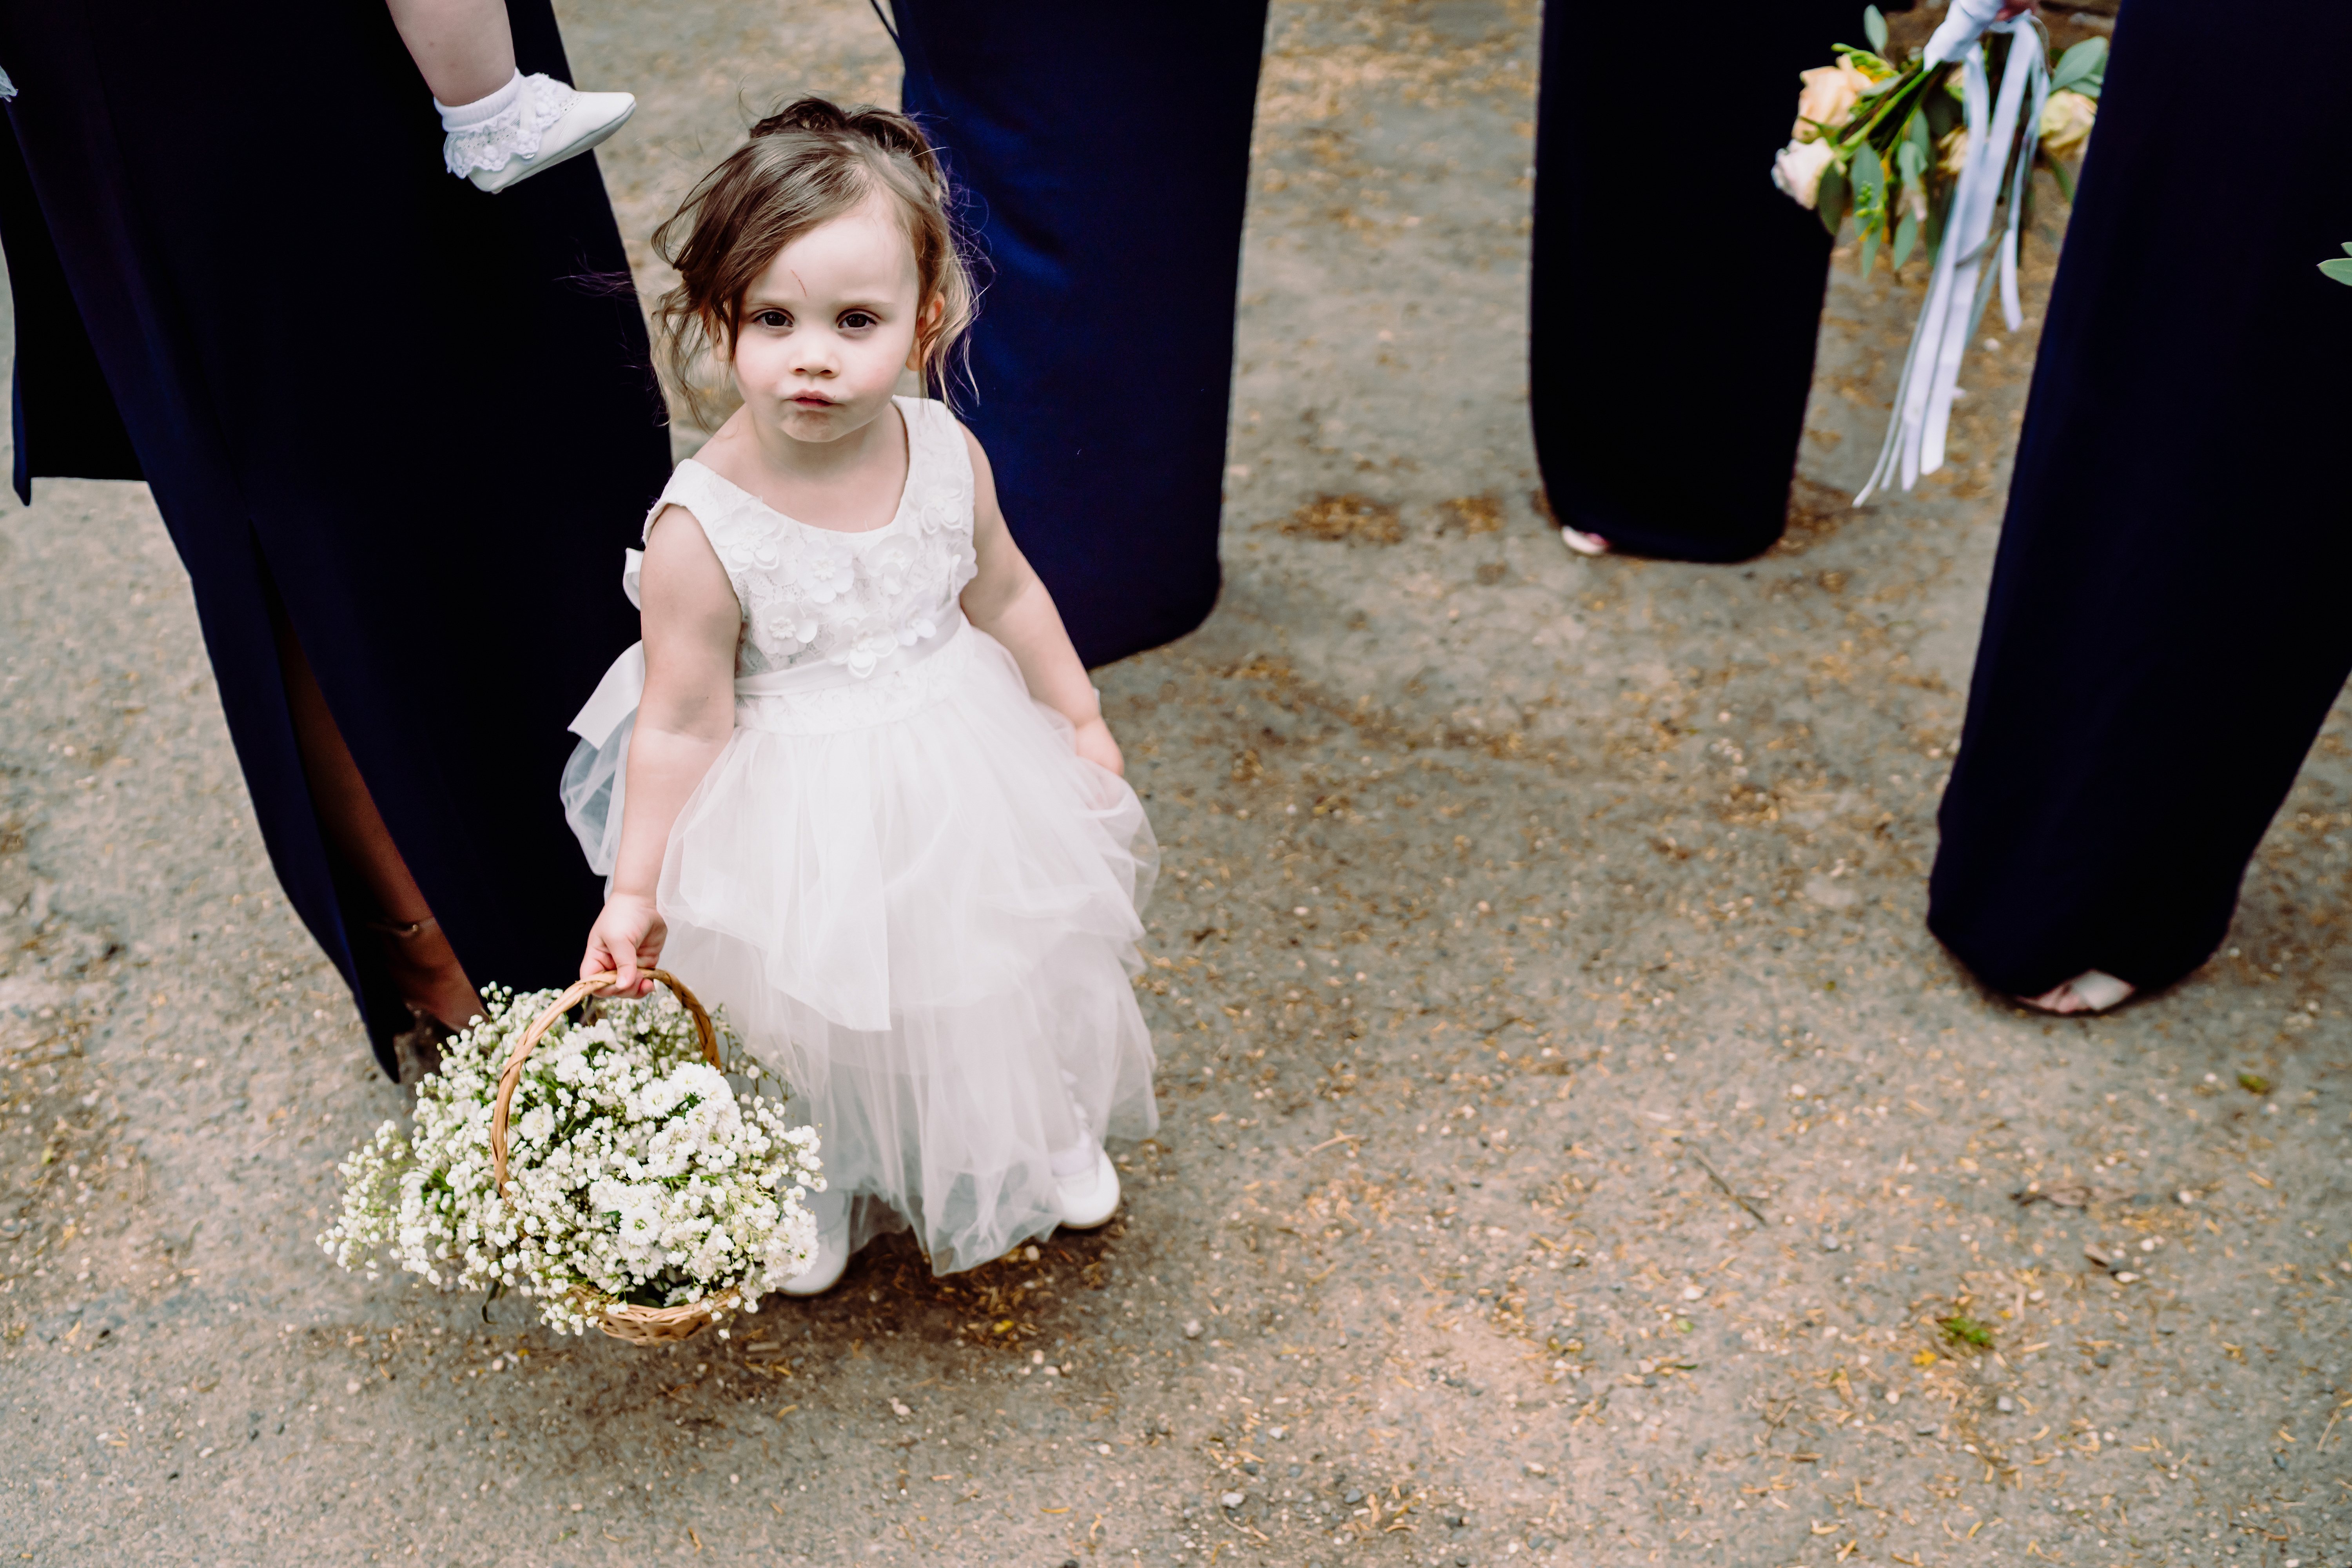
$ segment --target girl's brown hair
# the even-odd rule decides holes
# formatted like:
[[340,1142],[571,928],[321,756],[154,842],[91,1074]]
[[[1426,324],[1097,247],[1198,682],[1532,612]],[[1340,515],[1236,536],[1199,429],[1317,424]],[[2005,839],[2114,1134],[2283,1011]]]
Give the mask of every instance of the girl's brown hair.
[[806,96],[755,124],[749,141],[703,178],[652,237],[656,252],[679,273],[679,282],[658,300],[653,317],[663,361],[693,417],[705,423],[711,399],[691,372],[706,354],[731,358],[745,293],[782,248],[813,229],[857,207],[879,190],[892,194],[901,209],[917,261],[920,308],[938,299],[944,308],[919,324],[915,351],[926,392],[944,396],[950,365],[961,365],[964,338],[975,314],[976,294],[950,214],[952,195],[941,161],[919,126],[906,115],[866,105],[845,110],[824,99]]

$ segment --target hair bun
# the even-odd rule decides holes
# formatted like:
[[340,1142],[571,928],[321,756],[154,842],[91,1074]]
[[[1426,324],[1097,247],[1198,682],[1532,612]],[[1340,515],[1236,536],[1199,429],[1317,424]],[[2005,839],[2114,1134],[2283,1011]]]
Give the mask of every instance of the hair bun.
[[833,102],[821,97],[809,96],[795,100],[753,125],[751,135],[757,137],[793,132],[841,132],[851,129],[850,117]]
[[902,113],[865,104],[845,110],[826,99],[812,96],[796,100],[752,126],[751,138],[794,133],[856,137],[888,153],[909,160],[939,194],[945,195],[946,179],[932,144],[915,121]]

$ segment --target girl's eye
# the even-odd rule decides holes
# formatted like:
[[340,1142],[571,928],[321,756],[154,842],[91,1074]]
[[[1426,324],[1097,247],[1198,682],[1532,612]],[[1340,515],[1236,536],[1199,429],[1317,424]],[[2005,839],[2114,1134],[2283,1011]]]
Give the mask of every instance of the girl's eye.
[[841,327],[845,330],[860,330],[878,324],[876,319],[866,312],[859,311],[852,311],[845,314],[840,322]]
[[788,313],[774,309],[759,311],[753,318],[756,324],[765,328],[780,330],[789,328],[793,322]]

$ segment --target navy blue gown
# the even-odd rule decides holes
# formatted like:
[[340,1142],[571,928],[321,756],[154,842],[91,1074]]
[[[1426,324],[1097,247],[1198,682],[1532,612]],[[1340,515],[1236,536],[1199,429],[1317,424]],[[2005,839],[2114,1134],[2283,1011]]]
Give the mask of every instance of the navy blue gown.
[[[121,1],[0,8],[0,62],[18,88],[0,159],[0,220],[16,304],[16,477],[146,478],[187,571],[230,729],[270,856],[294,907],[352,987],[381,1058],[408,1017],[362,921],[376,912],[323,841],[296,747],[271,625],[282,605],[388,829],[471,977],[530,987],[567,978],[602,899],[553,799],[572,709],[636,629],[612,574],[669,469],[663,411],[617,231],[593,158],[581,158],[492,198],[446,174],[429,95],[381,5],[264,1],[227,7]],[[570,78],[547,0],[512,0],[520,68]],[[236,82],[331,83],[330,97],[257,121]]]
[[[1265,16],[1265,0],[1218,0],[1186,7],[898,0],[907,109],[923,118],[973,200],[968,215],[991,266],[971,359],[979,395],[967,419],[990,453],[1007,513],[1089,664],[1108,661],[1191,631],[1213,607],[1249,132]],[[1860,29],[1857,0],[1805,0],[1792,10],[1726,4],[1675,22],[1706,44],[1675,58],[1674,87],[1707,95],[1706,116],[1657,115],[1659,19],[1637,9],[1555,0],[1546,10],[1533,276],[1532,405],[1549,497],[1561,520],[1641,553],[1727,562],[1757,554],[1780,536],[1810,382],[1830,241],[1817,221],[1771,187],[1768,171],[1793,118],[1798,70],[1827,60],[1829,43]]]
[[[1861,42],[1861,0],[1717,3],[1672,12],[1594,0],[1549,0],[1544,10],[1531,283],[1530,411],[1546,493],[1556,519],[1629,553],[1715,563],[1748,559],[1780,537],[1811,382],[1831,240],[1820,222],[1770,184],[1772,156],[1789,139],[1802,70],[1830,62],[1832,41]],[[1667,93],[1705,111],[1661,107]]]
[[[2266,99],[2261,156],[2252,157],[2183,106],[2210,93],[2212,64],[2242,47],[2242,24],[2231,11],[2188,0],[2131,0],[2123,12],[2041,342],[1958,760],[1942,805],[1929,926],[1991,988],[2035,995],[2089,968],[2153,989],[2185,976],[2224,938],[2245,868],[2352,667],[2352,508],[2337,461],[2352,422],[2352,292],[2315,269],[2352,237],[2352,165],[2343,157],[2340,97],[2322,91]],[[2285,0],[2263,19],[2308,59],[2341,59],[2352,47],[2352,10],[2332,0]]]
[[893,8],[905,64],[903,107],[923,121],[971,203],[962,216],[984,252],[982,308],[971,342],[973,392],[960,410],[989,455],[1006,518],[1050,591],[1085,662],[1098,665],[1171,640],[1196,627],[1213,606],[1220,583],[1217,551],[1250,136],[1266,0],[1206,0],[1189,5],[1108,5],[1083,0],[898,0]]

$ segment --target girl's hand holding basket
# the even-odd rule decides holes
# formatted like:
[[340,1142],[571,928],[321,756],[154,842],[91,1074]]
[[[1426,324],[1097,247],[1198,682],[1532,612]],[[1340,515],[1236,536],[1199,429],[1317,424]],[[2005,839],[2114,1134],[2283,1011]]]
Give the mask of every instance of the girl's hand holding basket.
[[320,1240],[340,1265],[376,1274],[379,1253],[444,1289],[515,1288],[540,1300],[541,1318],[560,1331],[583,1332],[590,1324],[635,1343],[675,1342],[738,1310],[755,1311],[761,1295],[806,1268],[815,1251],[816,1226],[800,1200],[824,1184],[814,1130],[786,1126],[781,1101],[754,1093],[740,1100],[728,1081],[718,1026],[684,984],[661,970],[646,970],[672,996],[605,999],[577,1023],[568,1013],[620,978],[602,972],[559,994],[488,991],[487,1015],[445,1046],[441,1068],[420,1086],[411,1137],[389,1122],[340,1167],[347,1182],[343,1215]]
[[654,970],[667,940],[667,929],[652,897],[615,891],[610,895],[589,936],[581,971],[582,982],[601,978],[616,982],[614,994],[639,998],[651,993]]

